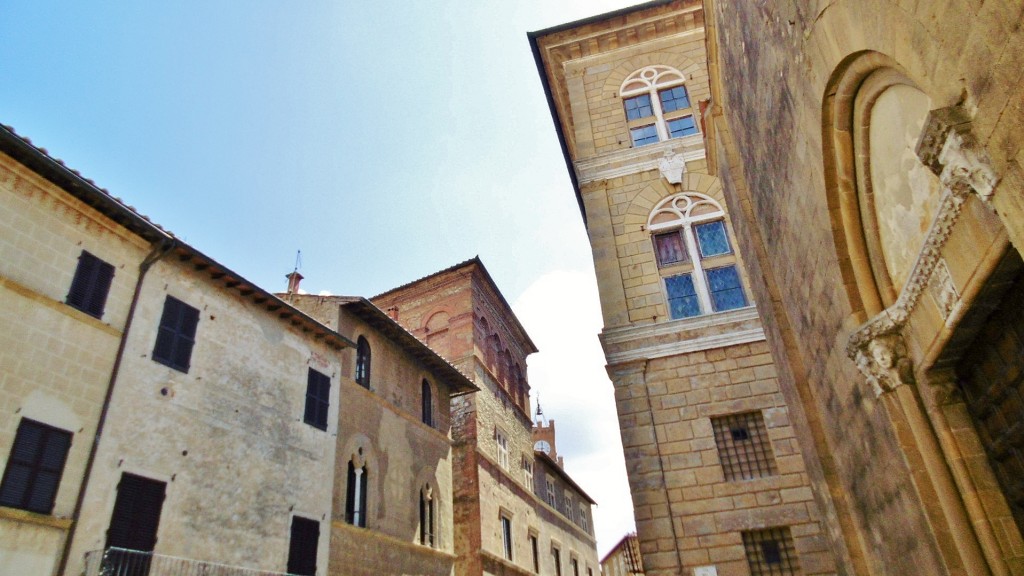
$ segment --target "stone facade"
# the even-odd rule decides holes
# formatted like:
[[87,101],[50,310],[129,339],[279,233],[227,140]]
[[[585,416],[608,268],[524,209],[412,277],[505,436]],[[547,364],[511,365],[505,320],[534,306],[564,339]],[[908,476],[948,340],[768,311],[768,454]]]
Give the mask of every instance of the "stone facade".
[[1020,358],[1021,249],[1024,245],[1024,149],[1021,134],[1024,119],[1022,3],[1018,2],[859,1],[758,3],[706,0],[712,95],[707,121],[711,171],[720,177],[763,318],[783,397],[805,417],[794,422],[797,441],[817,454],[821,465],[809,467],[817,498],[829,500],[831,541],[843,544],[855,574],[1024,574],[1021,453]]
[[[154,573],[170,556],[190,570],[219,575],[232,566],[277,573],[382,574],[452,575],[455,555],[449,403],[452,397],[477,390],[469,379],[365,299],[285,296],[294,306],[256,286],[159,227],[4,127],[0,129],[0,201],[4,207],[0,230],[0,315],[4,323],[0,387],[0,537],[0,574],[100,574],[102,550],[112,545],[153,552]],[[367,471],[363,523],[357,528],[348,521],[349,462]],[[374,352],[370,382],[364,388],[355,378],[361,341],[368,340]],[[115,530],[114,525],[126,519],[131,529]],[[145,532],[142,544],[123,544]],[[143,515],[151,530],[139,527]],[[295,553],[305,562],[291,565]]]
[[[572,521],[537,495],[537,476],[544,469],[546,456],[534,450],[525,357],[537,350],[479,259],[473,259],[372,298],[373,302],[472,379],[481,392],[455,398],[452,404],[452,434],[453,438],[456,574],[463,576],[487,574],[534,574],[534,543],[542,573],[554,573],[552,546],[562,551],[562,570],[568,575],[573,558],[582,574],[598,567],[592,523],[585,529],[580,521]],[[571,489],[575,503],[587,502],[585,513],[590,517],[590,499],[573,483]],[[562,496],[572,480],[557,465]]]
[[[613,384],[645,573],[747,576],[757,563],[777,564],[767,548],[777,545],[787,574],[833,574],[845,572],[847,562],[826,528],[830,502],[811,491],[812,468],[817,466],[814,444],[804,448],[796,439],[799,414],[781,391],[756,304],[763,298],[752,289],[720,179],[709,173],[702,117],[711,93],[706,47],[705,14],[700,1],[654,2],[529,34],[592,246],[604,321],[601,338]],[[767,547],[748,543],[762,538]]]
[[601,576],[639,576],[643,575],[642,561],[636,534],[628,534],[619,541],[601,560]]

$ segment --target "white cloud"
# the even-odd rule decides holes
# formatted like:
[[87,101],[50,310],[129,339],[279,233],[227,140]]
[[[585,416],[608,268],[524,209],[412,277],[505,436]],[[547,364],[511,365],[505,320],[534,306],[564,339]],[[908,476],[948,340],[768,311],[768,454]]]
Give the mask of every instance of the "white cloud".
[[632,503],[628,487],[612,387],[604,368],[605,359],[597,336],[602,325],[596,282],[592,273],[572,270],[558,270],[544,275],[531,284],[513,305],[516,314],[540,350],[528,359],[528,377],[536,400],[538,394],[545,416],[556,423],[557,451],[565,459],[565,468],[574,479],[598,504],[595,510],[595,531],[598,542],[598,552],[602,556],[627,533],[635,530]]

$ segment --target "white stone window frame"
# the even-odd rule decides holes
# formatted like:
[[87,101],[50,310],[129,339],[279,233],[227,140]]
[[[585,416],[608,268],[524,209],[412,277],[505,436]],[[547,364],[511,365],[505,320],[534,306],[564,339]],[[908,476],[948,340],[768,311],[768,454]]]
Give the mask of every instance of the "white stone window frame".
[[522,459],[523,476],[524,480],[524,486],[532,493],[534,490],[533,462],[524,455]]
[[[624,104],[627,99],[647,94],[650,96],[653,117],[645,117],[632,120],[627,119],[627,131],[632,145],[632,129],[654,124],[660,143],[671,139],[667,125],[668,121],[692,115],[698,134],[700,129],[692,98],[687,88],[690,107],[675,110],[668,114],[663,111],[659,92],[663,90],[686,85],[686,78],[684,74],[671,66],[663,65],[652,65],[640,69],[628,75],[620,86],[619,95]],[[623,103],[623,115],[626,107]]]
[[549,476],[546,480],[546,500],[549,505],[553,508],[557,508],[557,494],[555,490],[555,483]]
[[[688,191],[671,195],[659,202],[651,212],[647,222],[647,229],[651,235],[651,244],[654,249],[656,261],[663,278],[690,273],[702,313],[696,317],[707,315],[715,312],[706,275],[706,270],[731,265],[736,266],[741,287],[746,294],[746,288],[735,257],[735,252],[726,221],[726,215],[720,204],[709,196],[696,192]],[[705,268],[697,239],[693,226],[722,220],[725,227],[726,238],[730,248],[729,253],[708,257],[718,259],[710,268]],[[661,266],[658,260],[656,236],[681,229],[688,256],[688,261]],[[669,305],[669,295],[666,285],[662,281],[662,289],[667,307]],[[672,220],[655,223],[661,215],[674,216]],[[711,207],[712,211],[693,214],[696,210],[703,207]]]
[[495,431],[496,453],[499,466],[506,471],[509,471],[510,467],[508,441],[508,436],[503,430],[496,428]]

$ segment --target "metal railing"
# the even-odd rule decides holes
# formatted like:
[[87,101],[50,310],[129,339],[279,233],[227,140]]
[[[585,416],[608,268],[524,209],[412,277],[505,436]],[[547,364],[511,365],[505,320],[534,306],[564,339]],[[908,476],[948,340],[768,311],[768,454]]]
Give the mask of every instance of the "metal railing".
[[85,570],[83,576],[287,576],[286,573],[261,570],[221,564],[120,548],[109,548],[85,553]]

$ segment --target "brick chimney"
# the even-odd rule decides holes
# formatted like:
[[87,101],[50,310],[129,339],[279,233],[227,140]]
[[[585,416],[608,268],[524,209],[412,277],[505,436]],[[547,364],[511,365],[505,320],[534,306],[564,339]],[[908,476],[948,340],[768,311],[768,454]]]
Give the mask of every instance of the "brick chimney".
[[299,286],[303,276],[296,270],[286,275],[288,281],[287,294],[297,294],[299,290]]

